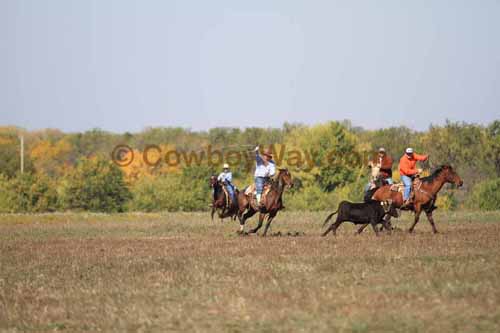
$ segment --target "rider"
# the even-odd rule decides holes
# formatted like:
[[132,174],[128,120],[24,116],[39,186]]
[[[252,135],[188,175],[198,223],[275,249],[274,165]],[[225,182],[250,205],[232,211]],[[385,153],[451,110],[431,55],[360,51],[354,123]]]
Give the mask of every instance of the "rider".
[[[378,167],[379,171],[376,177],[383,181],[382,185],[387,184],[393,184],[392,178],[392,169],[393,161],[391,157],[386,154],[386,148],[380,147],[377,155],[369,162],[368,166],[372,168]],[[376,183],[376,179],[371,179],[365,187],[365,193],[378,186]],[[373,170],[372,171],[372,176],[375,176]]]
[[226,162],[223,166],[223,171],[218,175],[217,180],[221,182],[226,185],[226,188],[233,202],[235,202],[234,191],[234,187],[232,183],[232,174],[227,163]]
[[401,158],[399,164],[399,170],[402,181],[405,187],[404,191],[403,196],[404,201],[403,206],[407,206],[410,202],[410,197],[412,181],[414,177],[418,174],[418,170],[416,166],[417,161],[425,161],[428,159],[428,155],[421,155],[414,153],[413,148],[407,148],[404,155]]
[[382,179],[388,184],[393,184],[392,175],[392,168],[393,162],[392,158],[388,155],[387,156],[385,148],[381,147],[379,148],[378,157],[378,163],[380,167],[380,169],[379,173]]
[[272,152],[268,149],[264,150],[262,154],[259,153],[259,146],[255,147],[256,157],[256,169],[254,175],[257,195],[256,196],[257,201],[257,205],[260,205],[261,198],[264,186],[264,185],[275,173],[276,167],[275,163],[272,159]]

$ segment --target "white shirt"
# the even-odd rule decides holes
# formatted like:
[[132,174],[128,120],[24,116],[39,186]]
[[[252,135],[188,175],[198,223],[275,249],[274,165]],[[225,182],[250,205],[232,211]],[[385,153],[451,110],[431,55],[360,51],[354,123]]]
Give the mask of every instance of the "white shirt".
[[224,171],[220,173],[217,179],[219,180],[217,181],[222,181],[222,182],[226,181],[230,183],[232,180],[232,173],[230,171],[226,172],[225,173]]
[[270,177],[274,176],[276,170],[276,166],[274,161],[270,160],[269,162],[268,160],[267,166],[264,162],[264,161],[261,156],[257,153],[256,154],[256,169],[254,175],[256,177]]

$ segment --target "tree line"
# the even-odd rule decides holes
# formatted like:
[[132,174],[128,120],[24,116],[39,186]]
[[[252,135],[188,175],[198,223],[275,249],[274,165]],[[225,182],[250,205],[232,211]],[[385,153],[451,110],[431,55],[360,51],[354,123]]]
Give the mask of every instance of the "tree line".
[[[447,121],[443,126],[432,125],[425,131],[415,131],[405,127],[395,127],[373,130],[353,126],[347,121],[333,121],[312,126],[287,122],[280,128],[213,128],[207,131],[196,131],[174,127],[147,128],[137,133],[115,133],[94,129],[81,133],[65,133],[56,129],[29,131],[14,127],[0,127],[0,212],[43,212],[77,210],[107,212],[140,211],[203,211],[209,208],[211,190],[208,185],[209,176],[220,171],[222,160],[212,163],[206,159],[194,164],[181,159],[176,164],[166,163],[164,152],[173,151],[179,156],[191,156],[208,148],[222,152],[247,153],[257,144],[274,148],[279,166],[288,167],[294,177],[295,186],[286,195],[286,208],[293,210],[320,210],[332,208],[341,200],[361,201],[363,189],[368,180],[367,158],[371,158],[379,147],[384,147],[394,160],[394,179],[399,180],[398,161],[406,147],[412,146],[417,152],[431,155],[429,162],[422,165],[425,174],[441,164],[452,164],[464,181],[464,187],[458,190],[449,184],[440,194],[437,205],[443,209],[480,209],[491,210],[500,208],[500,119],[486,125]],[[241,189],[253,181],[253,172],[247,159],[234,159],[231,163],[235,185]],[[130,147],[129,156],[119,156],[124,159],[135,157],[126,163],[114,163],[112,153],[120,145]],[[24,174],[20,173],[20,147],[19,138],[22,134],[25,143]],[[145,152],[152,145],[158,148],[147,152],[147,158],[161,163],[148,163],[144,160]]]

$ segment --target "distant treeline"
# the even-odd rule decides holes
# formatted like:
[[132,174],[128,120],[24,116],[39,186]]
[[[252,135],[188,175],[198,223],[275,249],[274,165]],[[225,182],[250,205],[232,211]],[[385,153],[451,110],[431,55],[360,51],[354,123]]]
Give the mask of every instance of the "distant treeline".
[[[282,128],[214,128],[207,131],[192,131],[188,129],[168,127],[148,128],[141,132],[117,134],[97,129],[79,133],[67,133],[52,129],[29,131],[13,127],[0,127],[0,212],[42,212],[76,210],[111,212],[134,211],[190,211],[207,210],[211,199],[211,190],[208,184],[209,175],[220,172],[221,163],[228,162],[232,167],[234,182],[240,189],[253,181],[252,150],[257,144],[274,149],[277,162],[282,167],[288,167],[294,178],[295,186],[285,194],[285,205],[287,209],[299,210],[304,209],[315,210],[330,209],[343,199],[357,201],[361,200],[369,172],[366,163],[375,153],[378,147],[384,147],[394,160],[394,178],[399,181],[398,162],[406,147],[413,147],[416,152],[430,155],[429,162],[421,165],[425,173],[444,163],[452,164],[464,181],[464,188],[456,189],[449,184],[439,193],[438,206],[443,209],[500,209],[500,119],[486,126],[448,121],[444,126],[430,126],[428,130],[420,132],[404,127],[394,127],[376,130],[368,130],[353,126],[348,122],[330,122],[314,126],[285,123]],[[20,135],[24,136],[24,174],[20,173]]]

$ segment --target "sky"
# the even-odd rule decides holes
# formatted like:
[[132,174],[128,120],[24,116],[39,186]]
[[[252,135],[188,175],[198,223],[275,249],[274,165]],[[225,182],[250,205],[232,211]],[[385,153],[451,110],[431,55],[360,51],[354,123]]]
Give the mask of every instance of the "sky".
[[138,131],[150,126],[178,126],[202,131],[214,127],[281,127],[284,122],[312,124],[348,119],[355,125],[371,129],[402,125],[423,131],[431,124],[443,124],[446,119],[484,124],[500,118],[500,1],[490,0],[338,1],[242,0],[156,0],[0,0],[0,125],[16,125],[27,129],[56,128],[71,132],[99,128],[115,132]]

